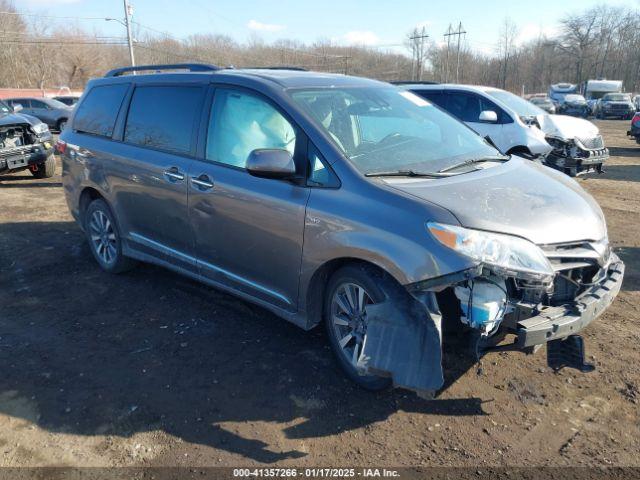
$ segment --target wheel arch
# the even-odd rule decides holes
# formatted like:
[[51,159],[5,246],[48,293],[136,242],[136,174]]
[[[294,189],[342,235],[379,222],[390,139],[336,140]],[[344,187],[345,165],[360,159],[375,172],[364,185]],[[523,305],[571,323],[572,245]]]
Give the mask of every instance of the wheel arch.
[[91,202],[97,199],[102,199],[111,209],[111,206],[106,198],[100,191],[95,188],[90,186],[84,187],[79,196],[78,205],[78,210],[79,218],[81,226],[84,226],[84,216],[87,208]]
[[304,298],[307,321],[307,328],[312,328],[321,323],[324,311],[324,298],[329,278],[337,271],[341,268],[348,265],[359,265],[378,272],[400,284],[385,268],[370,261],[356,257],[351,256],[346,257],[335,258],[325,262],[316,269],[311,276],[304,294]]

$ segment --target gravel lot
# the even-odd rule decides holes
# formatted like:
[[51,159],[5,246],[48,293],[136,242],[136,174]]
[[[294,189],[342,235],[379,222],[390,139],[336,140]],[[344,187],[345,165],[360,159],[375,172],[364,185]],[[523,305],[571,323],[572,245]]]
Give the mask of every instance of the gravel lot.
[[43,182],[26,173],[0,177],[0,413],[0,466],[129,466],[148,465],[231,466],[261,464],[332,466],[363,465],[391,466],[640,465],[640,375],[638,367],[640,300],[640,146],[626,138],[627,121],[598,121],[613,155],[605,173],[580,179],[581,184],[595,196],[606,213],[612,244],[628,266],[623,290],[611,309],[585,332],[587,351],[598,369],[587,375],[569,369],[553,375],[546,366],[544,349],[532,357],[517,353],[491,354],[478,365],[465,363],[452,346],[446,349],[447,386],[436,400],[426,401],[405,390],[373,394],[354,388],[339,372],[320,329],[306,333],[255,306],[148,264],[124,275],[111,276],[100,271],[66,208],[59,175]]

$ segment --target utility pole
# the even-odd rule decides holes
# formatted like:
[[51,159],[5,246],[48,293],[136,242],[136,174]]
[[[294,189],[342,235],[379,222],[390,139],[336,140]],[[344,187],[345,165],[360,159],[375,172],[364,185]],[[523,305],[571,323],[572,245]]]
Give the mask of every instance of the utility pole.
[[451,31],[451,29],[444,35],[450,38],[450,36],[455,35],[457,36],[457,48],[456,71],[456,83],[460,82],[459,81],[460,58],[461,36],[467,32],[462,29],[462,24],[460,21],[459,26],[457,31]]
[[[414,54],[415,62],[417,73],[417,81],[421,81],[422,73],[422,63],[424,56],[424,46],[425,40],[430,36],[426,34],[426,27],[422,27],[420,34],[415,28],[414,33],[409,39],[412,41],[412,53]],[[413,69],[413,63],[412,65],[412,71]]]
[[130,17],[132,14],[133,10],[131,6],[127,0],[123,0],[124,4],[125,22],[127,33],[127,37],[131,66],[135,66],[135,62],[134,55],[132,38],[130,21]]
[[450,24],[447,31],[444,35],[447,41],[446,57],[445,74],[445,83],[448,83],[449,79],[449,59],[450,45],[450,41],[453,29],[451,24]]

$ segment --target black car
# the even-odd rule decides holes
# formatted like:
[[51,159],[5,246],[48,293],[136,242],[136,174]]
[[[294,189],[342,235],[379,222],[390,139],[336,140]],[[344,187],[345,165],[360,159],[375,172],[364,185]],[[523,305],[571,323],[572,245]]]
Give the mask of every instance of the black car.
[[52,135],[46,124],[36,118],[29,115],[19,113],[19,108],[13,109],[0,100],[0,174],[10,173],[22,170],[29,169],[35,178],[48,178],[53,176],[55,172],[55,160],[53,153]]
[[589,114],[589,108],[587,103],[585,99],[582,95],[574,94],[567,94],[564,98],[563,102],[558,106],[556,110],[558,114],[569,115],[586,118]]
[[610,93],[603,96],[597,103],[595,109],[595,114],[597,118],[602,119],[610,117],[615,117],[623,119],[631,119],[634,115],[636,108],[629,94],[623,93]]

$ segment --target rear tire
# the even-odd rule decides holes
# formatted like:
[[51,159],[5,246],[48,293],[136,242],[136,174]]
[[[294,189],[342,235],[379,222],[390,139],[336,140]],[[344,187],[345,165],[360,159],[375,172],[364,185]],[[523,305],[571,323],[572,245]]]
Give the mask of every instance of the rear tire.
[[84,223],[84,229],[91,251],[95,259],[101,268],[107,272],[116,274],[124,272],[129,270],[136,266],[137,262],[122,253],[122,242],[118,226],[114,216],[105,201],[101,199],[96,199],[90,203],[85,212],[83,217]]
[[360,375],[355,365],[362,352],[362,343],[366,335],[366,314],[364,314],[364,305],[382,302],[388,299],[394,300],[397,296],[397,286],[381,272],[371,267],[364,265],[349,265],[341,268],[332,275],[326,289],[324,305],[324,319],[326,330],[332,350],[342,370],[349,379],[362,388],[372,391],[379,391],[389,388],[392,384],[392,379],[373,375]]
[[40,179],[49,178],[53,177],[55,175],[56,163],[55,157],[51,153],[43,163],[37,165],[38,169],[35,171],[31,170],[32,175],[36,178]]
[[62,133],[62,132],[66,126],[67,122],[67,119],[61,119],[57,122],[56,127],[58,131],[58,132]]

